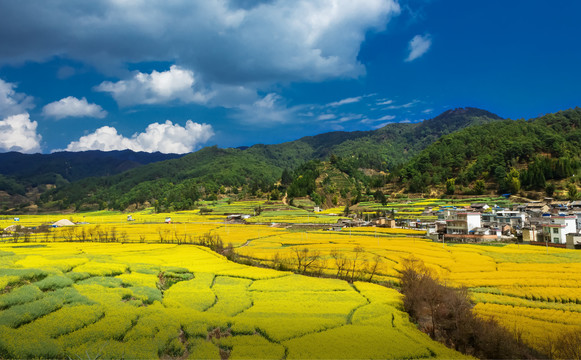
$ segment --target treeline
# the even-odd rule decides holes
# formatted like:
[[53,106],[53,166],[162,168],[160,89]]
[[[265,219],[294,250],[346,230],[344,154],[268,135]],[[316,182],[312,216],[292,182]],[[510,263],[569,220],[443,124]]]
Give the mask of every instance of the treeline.
[[[370,258],[364,248],[360,246],[356,246],[350,255],[336,251],[330,252],[330,257],[323,255],[320,251],[307,248],[294,248],[289,255],[283,255],[276,253],[270,263],[272,268],[282,271],[292,271],[298,274],[316,276],[324,276],[338,278],[352,283],[355,281],[373,281],[374,277],[384,271],[384,265],[383,258],[377,255]],[[330,268],[336,269],[335,274],[324,271]],[[262,264],[261,262],[253,263],[251,264]]]

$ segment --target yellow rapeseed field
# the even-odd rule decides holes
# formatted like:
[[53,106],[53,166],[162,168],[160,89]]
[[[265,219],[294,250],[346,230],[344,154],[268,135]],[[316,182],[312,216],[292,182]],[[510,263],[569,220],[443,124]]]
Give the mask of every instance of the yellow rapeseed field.
[[[200,271],[229,277],[255,280],[268,278],[261,269],[247,268],[205,260],[195,260],[202,268],[192,268],[192,259],[184,253],[175,253],[171,244],[188,243],[207,233],[220,236],[225,245],[232,243],[237,253],[266,265],[295,270],[302,249],[309,248],[309,255],[318,254],[318,260],[307,272],[341,276],[350,280],[365,280],[384,281],[397,285],[402,260],[413,256],[422,260],[446,284],[468,288],[476,305],[474,310],[483,317],[493,317],[537,349],[543,349],[550,336],[568,328],[581,326],[581,265],[581,251],[513,244],[505,245],[444,244],[424,239],[418,230],[374,228],[345,228],[340,231],[330,231],[306,227],[289,229],[267,225],[246,225],[227,223],[224,216],[202,216],[195,212],[184,212],[168,214],[153,214],[146,212],[132,214],[134,221],[127,221],[127,214],[98,212],[89,214],[22,216],[18,223],[11,217],[0,218],[0,227],[18,224],[30,226],[52,223],[64,217],[87,224],[55,229],[47,233],[33,234],[26,240],[52,243],[39,253],[20,256],[9,265],[20,269],[37,268],[56,273],[89,274],[90,279],[114,277],[134,287],[149,288],[156,279],[149,274],[127,273],[127,264],[143,263],[142,249],[145,245],[157,256],[148,258],[148,264],[160,267],[168,265],[186,267],[192,271]],[[301,314],[305,326],[297,325],[291,330],[278,329],[276,322],[270,323],[265,311],[243,311],[244,295],[250,289],[248,283],[228,280],[227,284],[215,283],[222,295],[214,306],[223,314],[243,314],[235,328],[247,329],[250,323],[259,323],[271,332],[270,336],[288,349],[294,343],[289,339],[318,329],[336,326],[339,322],[337,313],[327,313],[324,321],[312,319],[309,314]],[[199,295],[202,307],[191,310],[202,311],[211,297],[209,293],[181,286],[170,292],[168,301],[177,306],[192,293]],[[60,252],[82,246],[101,256],[109,255],[123,246],[124,252],[104,264],[86,256],[67,258]],[[144,290],[137,296],[122,288],[111,287],[111,296],[143,299],[149,296]],[[6,272],[0,278],[0,288],[20,282],[20,273]],[[79,242],[59,243],[64,240],[83,241],[114,241],[125,245],[112,243],[105,246]],[[337,305],[342,309],[360,305],[355,299],[345,299],[345,305]],[[259,299],[266,303],[282,300],[265,295]],[[100,284],[88,283],[81,286],[87,291]],[[233,290],[231,295],[223,295],[230,286]],[[3,239],[8,242],[15,240],[9,236]],[[342,337],[342,329],[333,336]],[[296,299],[304,300],[301,294],[296,294]],[[165,223],[166,217],[171,217],[171,223]],[[20,245],[24,240],[22,236],[17,240]],[[63,278],[53,281],[67,283]],[[369,269],[376,265],[372,276]],[[0,255],[0,265],[6,260]],[[75,279],[75,287],[80,286]]]
[[225,357],[249,359],[314,358],[464,358],[460,354],[432,341],[409,322],[406,314],[399,310],[401,303],[398,291],[373,284],[356,282],[352,285],[342,280],[315,278],[234,263],[205,248],[190,245],[132,243],[56,242],[52,243],[0,243],[0,278],[5,280],[0,297],[0,354],[4,358],[164,358],[220,359]]

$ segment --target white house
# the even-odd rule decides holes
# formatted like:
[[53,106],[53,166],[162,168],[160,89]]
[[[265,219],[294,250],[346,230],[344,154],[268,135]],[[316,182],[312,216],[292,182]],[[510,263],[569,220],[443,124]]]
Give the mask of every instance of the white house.
[[447,226],[446,234],[469,234],[473,230],[481,227],[481,214],[479,213],[459,212],[455,214],[451,214],[446,220]]
[[542,224],[543,232],[547,242],[562,244],[566,244],[566,235],[572,233],[577,233],[577,217],[573,215],[565,216],[558,216],[552,215],[550,223]]

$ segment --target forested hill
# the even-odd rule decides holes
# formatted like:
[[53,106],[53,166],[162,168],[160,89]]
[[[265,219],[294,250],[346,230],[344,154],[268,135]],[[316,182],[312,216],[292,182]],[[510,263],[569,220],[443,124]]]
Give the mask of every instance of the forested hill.
[[509,120],[469,127],[440,138],[407,163],[399,174],[399,181],[407,185],[411,192],[426,192],[430,187],[447,184],[447,193],[459,192],[479,194],[487,190],[493,190],[515,194],[523,190],[531,190],[544,191],[550,196],[556,189],[567,187],[562,182],[576,173],[580,166],[581,148],[581,107],[543,116],[527,121],[521,120],[515,121]]
[[110,177],[86,179],[50,192],[43,197],[43,205],[66,207],[73,205],[79,209],[84,204],[123,209],[132,204],[141,204],[157,200],[167,205],[176,203],[178,208],[187,208],[198,199],[215,197],[223,187],[236,191],[244,186],[253,192],[259,189],[264,192],[272,190],[273,184],[279,180],[284,169],[294,169],[306,162],[314,159],[325,160],[332,154],[339,157],[348,158],[358,167],[380,170],[388,170],[403,163],[440,137],[466,127],[501,120],[498,116],[486,111],[472,108],[463,108],[447,111],[432,119],[413,124],[389,124],[377,130],[353,132],[332,132],[275,145],[255,145],[248,148],[224,149],[209,147],[177,159],[147,165]]
[[14,152],[0,153],[0,191],[4,191],[10,194],[24,194],[28,188],[47,184],[62,186],[67,183],[77,181],[89,177],[114,175],[143,165],[175,158],[182,156],[177,154],[170,154],[139,152],[129,150],[111,151],[58,152],[50,154],[25,154]]
[[293,167],[297,166],[307,160],[314,159],[325,160],[332,154],[342,157],[354,157],[358,159],[359,166],[363,168],[372,168],[378,170],[388,170],[407,161],[426,147],[442,136],[466,127],[503,119],[498,116],[485,110],[467,107],[447,111],[434,118],[417,123],[397,123],[389,124],[377,130],[371,131],[343,132],[332,132],[310,137],[305,137],[295,141],[276,145],[257,145],[248,149],[249,153],[264,149],[264,155],[271,158],[281,167],[287,166],[289,160],[293,161],[292,153],[299,155],[294,157]]

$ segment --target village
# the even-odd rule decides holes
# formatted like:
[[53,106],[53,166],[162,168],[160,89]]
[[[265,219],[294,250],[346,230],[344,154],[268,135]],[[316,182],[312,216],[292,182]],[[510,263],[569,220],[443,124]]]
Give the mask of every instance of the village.
[[426,229],[426,236],[436,241],[453,242],[484,242],[491,241],[520,242],[539,245],[581,250],[581,201],[564,202],[560,201],[555,201],[551,198],[546,198],[542,201],[538,201],[521,204],[513,204],[508,208],[489,205],[485,203],[474,203],[467,206],[442,206],[435,211],[430,207],[425,207],[422,217],[428,216],[437,217],[435,221],[427,221],[407,219],[398,219],[397,215],[389,217],[381,217],[370,222],[359,219],[347,220],[339,220],[338,225],[357,226],[376,226],[392,228],[396,227],[422,229]]

